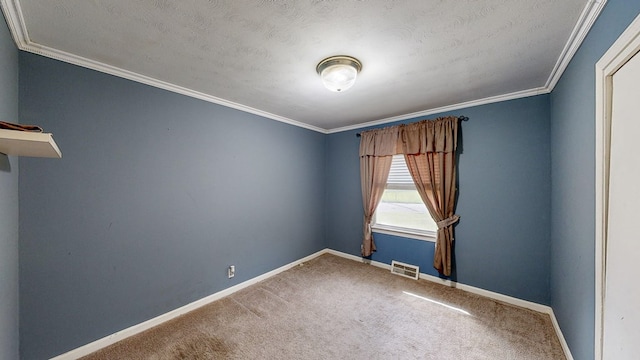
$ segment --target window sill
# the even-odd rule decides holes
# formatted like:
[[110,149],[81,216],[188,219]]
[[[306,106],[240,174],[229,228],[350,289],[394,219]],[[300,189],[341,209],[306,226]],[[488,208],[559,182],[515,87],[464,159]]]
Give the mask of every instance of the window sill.
[[408,230],[377,225],[373,225],[371,230],[375,233],[379,233],[391,235],[408,238],[419,240],[432,242],[436,242],[436,232],[427,232],[427,233],[408,231]]

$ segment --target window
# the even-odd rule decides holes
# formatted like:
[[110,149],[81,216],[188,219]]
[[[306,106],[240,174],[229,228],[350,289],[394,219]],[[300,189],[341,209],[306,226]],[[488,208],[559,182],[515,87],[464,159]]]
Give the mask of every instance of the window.
[[405,162],[404,155],[394,155],[387,183],[381,200],[375,212],[372,227],[374,232],[386,233],[425,240],[435,241],[437,225],[430,215],[417,190]]

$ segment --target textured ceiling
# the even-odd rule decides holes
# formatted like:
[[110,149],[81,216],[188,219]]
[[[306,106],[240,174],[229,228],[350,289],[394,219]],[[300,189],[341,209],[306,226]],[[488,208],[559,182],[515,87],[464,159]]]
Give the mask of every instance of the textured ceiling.
[[[548,87],[552,77],[584,9],[594,1],[580,0],[377,0],[362,1],[348,0],[251,1],[197,0],[180,1],[81,0],[2,0],[3,10],[14,8],[20,13],[24,36],[28,44],[68,54],[132,74],[141,75],[198,94],[215,102],[225,103],[280,120],[298,122],[322,130],[332,130],[492,97]],[[362,62],[363,68],[354,87],[343,93],[334,93],[325,89],[315,71],[316,64],[325,57],[340,54],[352,55]]]

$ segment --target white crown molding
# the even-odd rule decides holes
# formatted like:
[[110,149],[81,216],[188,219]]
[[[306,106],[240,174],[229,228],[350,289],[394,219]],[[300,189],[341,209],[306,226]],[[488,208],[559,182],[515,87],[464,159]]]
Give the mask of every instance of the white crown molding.
[[318,127],[237,103],[180,86],[99,62],[56,49],[40,45],[30,41],[18,0],[0,0],[1,5],[11,33],[19,49],[72,64],[112,75],[202,100],[285,123],[299,127],[326,134],[326,130]]
[[402,115],[349,126],[326,130],[328,134],[358,129],[424,116],[464,109],[465,108],[521,98],[543,94],[551,93],[575,54],[606,4],[607,0],[590,0],[583,10],[578,20],[545,85],[546,86],[475,100],[426,110],[409,114]]
[[99,62],[55,49],[50,48],[33,43],[20,48],[22,50],[58,60],[105,73],[141,83],[187,96],[249,113],[270,119],[303,128],[322,133],[326,133],[326,130],[288,118],[257,109],[210,95],[143,75]]
[[607,0],[590,0],[586,5],[581,14],[564,48],[549,77],[545,86],[551,92],[554,88],[582,43],[591,28],[606,4]]
[[1,8],[14,41],[19,48],[29,42],[28,35],[22,12],[17,0],[0,0],[0,8]]
[[494,103],[549,93],[551,91],[546,88],[541,87],[537,88],[510,93],[476,100],[469,101],[421,111],[372,121],[349,126],[331,129],[326,131],[328,134],[358,129],[399,121],[406,120],[413,118],[458,110],[476,106]]
[[235,109],[299,127],[326,134],[330,134],[384,124],[424,116],[445,112],[449,112],[471,107],[549,93],[552,91],[593,24],[604,7],[607,0],[590,0],[585,7],[547,81],[546,86],[475,100],[449,105],[348,126],[330,129],[325,129],[220,98],[109,65],[62,51],[33,43],[29,38],[19,2],[19,0],[0,0],[0,5],[7,21],[11,33],[18,48],[22,50],[130,80]]

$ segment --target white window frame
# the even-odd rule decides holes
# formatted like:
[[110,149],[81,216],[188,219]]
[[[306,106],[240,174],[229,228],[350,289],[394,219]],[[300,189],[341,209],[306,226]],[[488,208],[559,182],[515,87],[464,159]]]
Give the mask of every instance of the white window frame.
[[[375,212],[371,224],[372,232],[385,234],[408,238],[432,242],[436,242],[436,238],[437,234],[436,231],[426,230],[421,230],[390,225],[382,224],[377,224]],[[401,189],[404,187],[401,185],[392,185],[392,189]],[[390,188],[388,182],[384,189]],[[414,189],[415,185],[412,188],[411,186],[407,189]],[[428,217],[431,215],[427,213]]]

